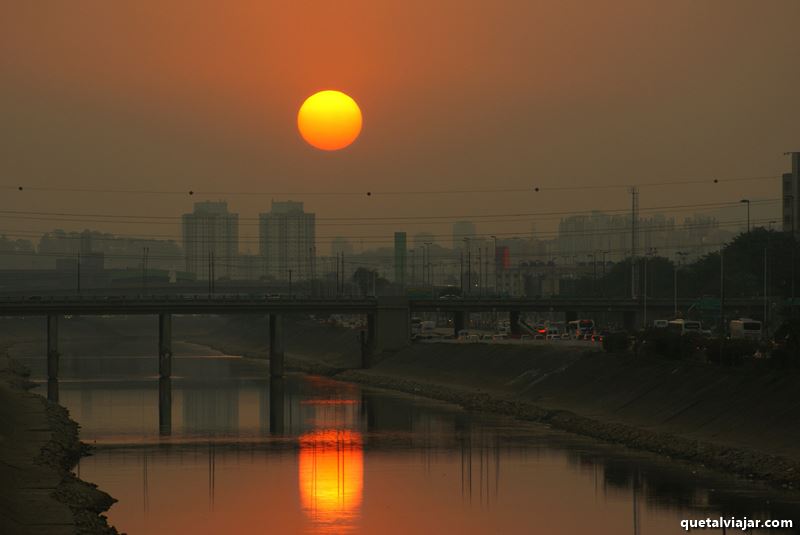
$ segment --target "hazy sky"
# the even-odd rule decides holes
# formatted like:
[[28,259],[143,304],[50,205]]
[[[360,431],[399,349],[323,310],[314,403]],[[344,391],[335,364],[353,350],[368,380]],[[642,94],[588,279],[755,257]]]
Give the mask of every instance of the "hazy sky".
[[[800,149],[800,4],[797,0],[551,1],[482,2],[410,0],[401,2],[111,1],[7,1],[0,3],[0,186],[0,210],[174,216],[190,210],[193,200],[224,198],[243,217],[242,236],[255,236],[254,217],[268,209],[272,195],[158,195],[16,191],[17,186],[296,193],[273,198],[301,200],[320,218],[317,235],[390,236],[394,229],[449,234],[449,225],[334,226],[323,218],[353,216],[467,215],[625,208],[631,202],[625,190],[546,190],[558,186],[708,179],[708,185],[641,187],[641,207],[779,197],[778,179],[712,184],[710,179],[775,175],[789,170],[784,151]],[[296,109],[309,94],[328,87],[345,91],[360,103],[365,118],[361,137],[348,149],[331,154],[304,144],[295,127]],[[0,213],[0,231],[97,228],[116,232],[179,236],[178,220],[157,225],[14,220]],[[482,188],[526,188],[540,186],[540,193],[380,196],[377,192]],[[478,224],[478,232],[529,232],[530,221]],[[374,196],[308,196],[314,192],[368,192]],[[543,232],[554,228],[557,217],[532,218]]]

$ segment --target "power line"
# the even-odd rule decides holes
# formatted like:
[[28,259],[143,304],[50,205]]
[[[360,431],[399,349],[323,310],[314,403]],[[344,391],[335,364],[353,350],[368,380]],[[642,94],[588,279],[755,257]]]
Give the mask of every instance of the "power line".
[[[539,232],[537,236],[546,238],[620,236],[631,231],[631,226],[626,224],[596,229],[573,229],[545,231]],[[647,235],[656,233],[736,227],[740,226],[745,222],[744,218],[720,221],[676,224],[671,227],[638,227],[638,233]],[[83,230],[61,235],[47,232],[0,230],[0,236],[10,236],[32,238],[47,238],[55,241],[68,240],[78,242],[85,238]],[[95,236],[90,233],[88,237],[92,241],[110,242],[127,241],[131,242],[150,241],[158,241],[157,238],[172,238],[164,241],[177,244],[177,239],[168,235],[161,234],[123,235],[104,233],[108,235]],[[341,238],[360,241],[364,243],[394,243],[393,237],[383,234],[341,236],[342,234],[316,236],[315,240],[330,240]],[[503,236],[509,238],[519,237],[519,232],[488,232],[475,234],[471,239],[488,241],[493,236]],[[262,238],[240,239],[236,243],[243,244],[283,243],[283,240]],[[450,240],[451,234],[426,234],[429,238]],[[773,219],[750,220],[752,224],[769,223]],[[206,243],[202,238],[194,240],[180,240],[184,243]]]
[[[476,214],[409,216],[363,216],[315,218],[315,224],[324,225],[316,222],[336,221],[365,222],[384,221],[388,224],[408,224],[407,221],[423,224],[433,224],[437,221],[472,219],[490,219],[503,218],[493,222],[515,222],[517,217],[540,221],[547,220],[539,216],[589,216],[593,214],[614,215],[629,213],[629,208],[598,210],[543,211],[499,214]],[[92,214],[68,212],[49,212],[10,210],[0,210],[0,219],[19,219],[41,221],[96,223],[153,224],[173,224],[181,220],[183,216],[164,216],[105,214]],[[663,211],[683,211],[701,209],[719,208],[739,206],[740,200],[709,203],[662,205],[639,209],[639,212],[651,213]],[[259,225],[259,217],[238,217],[239,224]],[[750,201],[754,204],[773,204],[781,202],[781,198],[768,198]],[[335,226],[344,225],[344,223],[329,224]]]
[[[734,177],[725,178],[713,177],[686,179],[660,180],[651,182],[604,184],[600,184],[596,181],[588,184],[579,184],[568,186],[548,186],[547,183],[563,182],[568,179],[550,179],[539,184],[525,187],[507,188],[443,189],[415,190],[400,190],[340,191],[288,191],[200,190],[189,188],[184,190],[168,189],[91,188],[81,187],[63,187],[28,185],[24,183],[0,185],[0,190],[17,191],[21,193],[28,192],[77,193],[84,194],[88,193],[130,195],[135,195],[226,196],[293,196],[297,197],[324,196],[358,196],[363,197],[382,196],[435,195],[490,194],[522,193],[537,192],[629,188],[632,184],[643,188],[654,187],[679,186],[779,179],[782,175],[764,175],[760,176]],[[431,182],[441,182],[432,177]],[[495,177],[487,180],[496,181]]]

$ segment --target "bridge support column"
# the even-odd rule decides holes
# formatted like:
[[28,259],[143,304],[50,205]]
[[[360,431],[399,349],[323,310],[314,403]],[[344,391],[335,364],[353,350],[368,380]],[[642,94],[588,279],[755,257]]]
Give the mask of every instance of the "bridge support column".
[[270,433],[274,435],[281,435],[285,433],[284,412],[284,405],[285,383],[284,378],[273,377],[270,379],[269,392],[269,423]]
[[54,381],[58,379],[59,365],[58,332],[58,316],[54,315],[47,315],[47,368],[48,380]]
[[510,333],[513,335],[522,335],[522,329],[520,325],[521,314],[520,311],[513,310],[509,312],[509,321]]
[[283,319],[281,315],[277,314],[269,314],[269,321],[270,351],[270,376],[274,378],[284,377],[284,338]]
[[453,312],[453,323],[454,333],[455,337],[458,337],[460,331],[465,329],[468,322],[468,313],[462,310],[458,310]]
[[167,313],[161,313],[159,317],[159,374],[160,378],[171,378],[172,358],[171,331],[171,315]]
[[371,357],[385,351],[396,351],[410,345],[410,310],[407,298],[389,297],[380,297],[378,301],[374,321],[374,332]]
[[167,377],[161,377],[159,380],[159,403],[158,407],[159,415],[159,434],[162,436],[167,436],[171,435],[171,420],[172,407],[171,384],[171,379]]
[[623,311],[623,321],[624,329],[628,331],[633,331],[638,330],[639,326],[637,319],[637,315],[636,311]]

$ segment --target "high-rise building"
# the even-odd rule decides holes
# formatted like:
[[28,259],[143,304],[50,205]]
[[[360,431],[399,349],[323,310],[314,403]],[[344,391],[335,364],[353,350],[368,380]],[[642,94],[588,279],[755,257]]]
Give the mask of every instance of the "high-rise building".
[[287,280],[291,277],[294,281],[314,278],[316,252],[315,233],[315,214],[304,212],[303,203],[292,201],[279,202],[273,201],[270,212],[259,214],[259,232],[260,254],[264,257],[267,274],[279,280]]
[[185,257],[185,267],[187,272],[194,273],[198,279],[208,280],[210,278],[232,277],[238,253],[238,214],[228,212],[227,202],[221,201],[195,202],[193,212],[182,216],[182,232]]
[[406,232],[394,232],[394,282],[404,287],[406,281],[407,251],[407,237]]
[[471,221],[457,221],[453,223],[452,230],[453,241],[452,245],[453,249],[457,249],[463,247],[464,238],[467,238],[472,241],[476,236],[476,229],[475,224]]
[[783,230],[786,232],[793,232],[796,237],[800,237],[800,222],[797,221],[797,217],[800,212],[800,152],[791,152],[791,173],[784,173],[782,179],[782,214]]

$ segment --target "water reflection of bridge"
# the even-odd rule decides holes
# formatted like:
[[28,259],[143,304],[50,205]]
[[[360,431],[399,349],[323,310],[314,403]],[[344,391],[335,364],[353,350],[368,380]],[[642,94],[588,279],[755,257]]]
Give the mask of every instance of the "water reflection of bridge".
[[[687,470],[650,455],[622,452],[614,447],[542,429],[526,436],[518,427],[509,433],[510,419],[487,420],[446,405],[416,400],[407,396],[388,395],[320,378],[290,378],[282,386],[284,435],[271,434],[277,430],[269,429],[265,440],[242,440],[235,436],[198,437],[194,440],[172,442],[145,455],[157,455],[183,465],[185,459],[207,459],[209,507],[214,507],[218,484],[216,474],[221,458],[285,455],[297,456],[297,490],[301,508],[318,533],[348,533],[358,524],[367,490],[370,452],[398,452],[416,457],[417,463],[433,477],[440,477],[434,467],[445,458],[455,461],[463,503],[490,509],[503,498],[502,487],[510,462],[519,457],[548,466],[553,461],[568,467],[588,484],[594,481],[596,499],[623,502],[628,505],[630,533],[638,533],[643,507],[652,506],[703,515],[711,511],[728,515],[754,517],[753,503],[771,503],[768,513],[774,518],[795,518],[797,505],[780,505],[769,495],[758,501],[744,494],[739,484],[727,482],[712,472],[700,470],[689,476]],[[227,408],[211,416],[219,430],[230,429],[224,418],[233,417],[234,411]],[[146,465],[141,475],[146,497],[148,480]],[[232,403],[233,395],[220,396],[221,403]],[[103,450],[113,455],[113,447]]]

